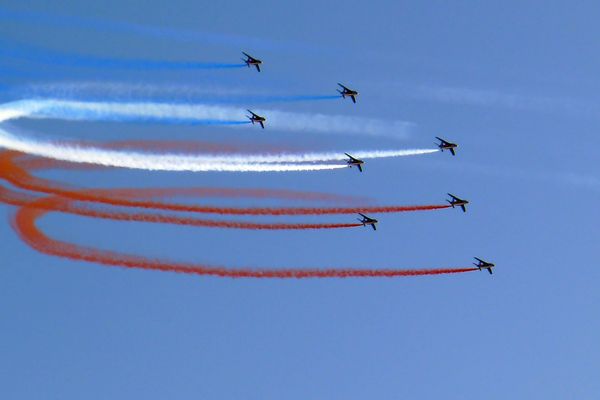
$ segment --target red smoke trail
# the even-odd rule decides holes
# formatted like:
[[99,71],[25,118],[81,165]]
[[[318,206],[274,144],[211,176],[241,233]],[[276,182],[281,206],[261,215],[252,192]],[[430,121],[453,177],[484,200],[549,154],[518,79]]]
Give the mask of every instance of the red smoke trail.
[[[5,153],[0,154],[0,170],[4,178],[14,185],[23,189],[34,191],[54,194],[85,202],[92,202],[116,206],[132,207],[168,211],[203,213],[226,215],[282,216],[287,215],[323,215],[367,213],[391,213],[447,209],[449,205],[386,206],[340,207],[312,207],[290,208],[275,207],[251,208],[204,206],[179,204],[142,200],[133,200],[119,197],[98,195],[91,191],[82,192],[70,190],[54,182],[34,177],[14,163],[13,159],[17,153]],[[138,189],[127,189],[136,197],[144,197]],[[158,192],[167,193],[171,189],[159,189]]]
[[[125,221],[160,223],[200,227],[258,230],[309,230],[350,228],[362,226],[361,224],[353,223],[255,223],[235,221],[223,221],[180,217],[158,214],[135,212],[112,212],[97,210],[88,207],[76,206],[69,202],[61,202],[51,210],[82,216]],[[304,200],[327,200],[339,198],[337,196],[318,193],[308,193],[280,190],[241,189],[188,188],[177,189],[91,189],[78,192],[83,193],[100,195],[104,193],[108,195],[129,198],[140,196],[145,198],[156,196],[161,197],[177,195],[186,195],[222,197],[263,197],[300,198]],[[37,197],[17,192],[11,191],[0,186],[0,201],[13,205],[22,206],[33,202]],[[13,163],[8,162],[0,165],[4,167],[0,175],[11,176],[26,176],[36,180],[45,181],[33,177]],[[76,196],[78,191],[68,191]],[[21,181],[15,181],[16,185]]]
[[88,217],[121,221],[141,222],[152,223],[161,223],[186,226],[216,228],[222,228],[256,230],[305,230],[334,229],[360,227],[363,224],[353,223],[317,223],[313,224],[299,223],[255,223],[235,221],[225,221],[180,217],[158,214],[135,212],[112,212],[92,209],[92,208],[73,205],[71,201],[58,203],[55,203],[50,209],[47,203],[40,202],[32,204],[40,198],[30,195],[12,191],[0,186],[0,202],[16,206],[22,206],[29,205],[33,207],[40,207],[45,206],[47,211],[53,211]]
[[[100,198],[108,201],[97,201],[91,198],[77,200],[99,202],[112,205],[129,206],[137,207],[138,205],[109,203],[110,198],[115,196],[129,198],[147,198],[182,196],[243,198],[264,198],[288,200],[354,203],[366,200],[362,197],[313,192],[309,192],[279,189],[227,188],[169,188],[165,189],[115,189],[110,192],[113,196],[109,195],[109,191],[103,191],[106,195]],[[27,171],[33,169],[80,169],[99,169],[104,167],[90,166],[28,156],[20,153],[6,152],[0,152],[0,176],[17,186],[23,189],[52,194],[61,195],[67,197],[73,190],[64,185],[57,182],[39,178],[33,176]],[[172,209],[169,211],[186,211],[182,210]],[[79,193],[80,197],[85,193]],[[141,207],[145,208],[156,208],[154,207]]]
[[60,202],[69,201],[58,197],[40,199],[19,209],[13,221],[13,226],[23,240],[38,251],[46,254],[111,266],[175,272],[200,275],[236,278],[337,278],[364,277],[390,277],[453,274],[473,271],[477,268],[416,269],[348,269],[344,268],[314,269],[234,269],[196,264],[178,263],[155,260],[113,252],[99,250],[58,241],[51,239],[37,228],[36,221],[51,209],[56,208]]
[[[361,226],[361,224],[258,224],[239,222],[202,220],[174,217],[157,214],[101,211],[85,207],[77,207],[72,203],[80,198],[92,203],[96,197],[107,201],[99,203],[129,206],[140,203],[122,198],[102,197],[103,192],[134,199],[137,195],[148,196],[168,196],[178,192],[180,194],[197,194],[199,190],[207,194],[225,196],[227,192],[211,189],[152,189],[88,190],[84,192],[68,189],[58,183],[34,177],[27,171],[13,163],[16,154],[0,153],[0,173],[6,179],[21,188],[56,194],[55,196],[41,198],[28,194],[16,192],[0,187],[0,201],[21,206],[13,221],[13,226],[23,240],[35,249],[46,254],[113,266],[235,278],[332,278],[369,277],[393,277],[463,273],[476,270],[476,268],[457,268],[412,270],[384,269],[354,269],[340,268],[318,269],[231,269],[220,267],[163,261],[95,249],[58,241],[50,238],[36,227],[36,220],[49,212],[65,212],[92,217],[112,219],[170,223],[199,226],[246,227],[250,229],[311,229]],[[286,215],[287,210],[295,210],[291,215],[299,215],[309,209],[309,214],[333,213],[346,213],[352,208],[306,208],[296,209],[276,208],[264,209],[237,209],[241,210],[285,210],[279,214],[270,215]],[[418,206],[414,207],[371,207],[371,209],[399,209],[403,210],[446,208],[448,206]],[[145,202],[168,207],[185,207],[167,203]],[[266,215],[262,212],[250,215]],[[231,194],[241,192],[234,190]],[[44,167],[42,162],[37,166]],[[174,211],[185,211],[180,208]],[[304,210],[297,214],[298,210]]]

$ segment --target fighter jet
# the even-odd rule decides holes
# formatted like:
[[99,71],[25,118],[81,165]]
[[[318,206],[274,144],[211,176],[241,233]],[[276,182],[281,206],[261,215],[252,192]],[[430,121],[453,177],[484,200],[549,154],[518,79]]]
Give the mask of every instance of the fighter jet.
[[245,116],[253,123],[251,124],[259,123],[262,128],[264,129],[264,123],[266,122],[266,118],[258,115],[251,111],[252,110],[246,110],[252,115],[250,115]]
[[493,268],[495,267],[495,264],[487,262],[476,257],[473,258],[479,262],[477,263],[473,263],[480,271],[483,269],[487,269],[490,274],[493,274],[492,269]]
[[457,206],[461,208],[462,208],[463,212],[466,212],[466,205],[469,204],[469,201],[461,199],[449,193],[448,194],[451,198],[451,200],[446,200],[452,207],[453,208]]
[[458,146],[457,144],[449,142],[439,137],[435,138],[441,142],[437,145],[442,152],[445,150],[449,150],[454,157],[456,155],[455,150]]
[[356,166],[360,172],[363,172],[362,167],[362,166],[364,163],[364,161],[355,158],[347,153],[343,153],[349,158],[347,161],[347,163],[349,167]]
[[253,57],[248,54],[244,52],[241,52],[248,58],[242,60],[246,63],[247,67],[255,66],[258,72],[260,72],[260,66],[262,63],[262,61]]
[[358,214],[363,218],[359,218],[358,221],[364,226],[370,225],[373,229],[373,230],[377,230],[376,225],[378,222],[378,221],[379,220],[368,217],[365,215],[361,213]]
[[352,99],[353,103],[356,103],[356,98],[359,94],[357,91],[349,89],[340,83],[337,84],[343,89],[341,90],[336,90],[341,94],[342,98],[346,98],[346,96],[350,97]]

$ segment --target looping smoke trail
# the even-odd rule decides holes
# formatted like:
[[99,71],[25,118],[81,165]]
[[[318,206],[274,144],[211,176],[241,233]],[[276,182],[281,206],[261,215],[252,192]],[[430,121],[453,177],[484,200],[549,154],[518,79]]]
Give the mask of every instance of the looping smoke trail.
[[[92,210],[85,207],[77,207],[72,204],[76,196],[69,198],[58,195],[44,198],[35,198],[28,194],[11,193],[0,186],[0,200],[12,204],[21,206],[13,220],[13,226],[23,240],[33,248],[45,254],[77,260],[92,262],[104,265],[151,270],[176,272],[190,274],[235,278],[273,278],[288,279],[313,278],[390,277],[449,274],[462,273],[477,270],[473,268],[415,269],[354,269],[344,268],[310,269],[299,268],[291,269],[233,269],[195,264],[177,263],[150,259],[80,246],[51,239],[38,229],[35,222],[45,214],[53,211],[77,213],[93,217],[123,220],[136,220],[150,222],[178,223],[179,219],[172,217],[139,213],[116,213]],[[14,154],[0,154],[2,161],[0,170],[10,182],[21,178],[35,180],[28,172],[20,169],[13,161],[18,155]],[[134,194],[132,189],[124,189],[120,195]],[[355,227],[361,224],[347,224]],[[190,221],[184,221],[185,225]],[[198,224],[207,223],[203,221]]]
[[104,265],[121,267],[174,272],[190,274],[235,278],[279,278],[284,279],[297,278],[336,278],[365,277],[390,277],[432,275],[461,273],[475,271],[476,268],[415,269],[349,269],[343,268],[311,269],[235,269],[195,264],[189,264],[155,260],[75,245],[51,239],[38,229],[36,221],[64,199],[60,198],[45,198],[35,203],[48,202],[52,204],[25,206],[19,209],[13,221],[13,226],[23,240],[36,250],[46,254],[77,260],[92,262]]

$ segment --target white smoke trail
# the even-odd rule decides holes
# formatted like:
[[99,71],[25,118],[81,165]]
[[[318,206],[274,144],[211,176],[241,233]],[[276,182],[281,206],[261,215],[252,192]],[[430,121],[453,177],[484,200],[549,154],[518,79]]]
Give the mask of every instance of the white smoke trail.
[[[21,113],[21,117],[42,118],[53,118],[71,120],[142,120],[187,121],[200,123],[204,121],[230,121],[234,123],[245,119],[246,110],[238,107],[217,105],[199,104],[186,104],[151,102],[89,102],[53,99],[35,99],[17,101],[0,106],[0,112],[6,112]],[[255,110],[266,117],[268,127],[285,130],[325,133],[341,133],[399,137],[407,135],[413,124],[402,121],[387,121],[375,119],[334,115],[299,113],[265,109]]]
[[[182,154],[157,154],[101,149],[64,143],[40,141],[13,135],[0,129],[0,147],[48,158],[78,163],[88,163],[106,166],[150,170],[177,171],[225,171],[268,172],[329,170],[347,167],[346,154],[334,152],[267,154],[186,155]],[[138,118],[155,118],[159,117],[185,119],[199,117],[192,106],[152,103],[119,103],[79,102],[56,100],[27,100],[0,105],[0,122],[18,118],[31,117],[54,117],[79,119],[112,118],[136,116]],[[435,153],[438,149],[409,149],[401,150],[357,151],[351,153],[355,157],[365,159],[395,157]],[[218,117],[213,111],[222,108],[214,106],[196,106],[203,110],[203,116]]]
[[346,164],[315,164],[243,163],[211,162],[201,157],[185,156],[170,154],[156,154],[108,150],[57,143],[38,141],[12,135],[4,130],[0,129],[0,147],[29,154],[52,159],[77,163],[83,163],[114,167],[155,171],[180,171],[201,172],[208,171],[251,172],[276,172],[330,170],[344,168]]
[[[193,159],[205,162],[240,163],[311,163],[336,162],[343,162],[349,159],[343,152],[315,152],[313,153],[294,153],[272,154],[237,154],[215,155],[201,155],[193,156]],[[355,151],[349,152],[353,157],[365,160],[370,159],[397,157],[428,154],[438,152],[438,149],[410,149],[406,150],[385,150],[363,151]],[[183,155],[180,157],[187,157]]]

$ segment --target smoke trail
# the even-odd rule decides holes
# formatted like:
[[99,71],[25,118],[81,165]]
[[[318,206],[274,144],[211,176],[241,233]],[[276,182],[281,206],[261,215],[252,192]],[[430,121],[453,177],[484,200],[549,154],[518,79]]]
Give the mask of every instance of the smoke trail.
[[0,55],[4,57],[11,57],[32,62],[71,67],[80,67],[110,69],[119,69],[126,70],[133,69],[138,71],[157,70],[187,70],[210,69],[229,69],[246,67],[246,63],[226,63],[182,61],[145,60],[139,59],[122,59],[84,55],[70,54],[62,52],[46,50],[32,46],[21,44],[16,46],[6,41],[0,41]]
[[241,125],[250,124],[248,120],[239,119],[244,115],[244,110],[238,110],[207,105],[184,105],[161,103],[84,102],[63,100],[47,99],[43,100],[23,100],[5,104],[0,107],[0,121],[4,120],[22,118],[51,118],[67,120],[94,121],[143,122],[159,122],[169,124],[209,125],[213,124],[232,125]]
[[303,223],[255,223],[236,221],[224,221],[172,216],[168,215],[138,212],[120,212],[99,210],[88,207],[76,206],[66,199],[58,200],[51,207],[48,202],[37,201],[40,197],[8,190],[0,185],[0,202],[15,206],[24,206],[33,204],[32,207],[43,208],[49,211],[67,213],[80,216],[120,221],[152,223],[159,223],[184,226],[212,228],[218,228],[252,230],[313,230],[338,229],[359,227],[363,225],[356,223],[315,223],[311,224]]
[[[190,187],[192,188],[112,189],[110,194],[117,197],[146,199],[155,198],[178,197],[180,196],[204,198],[208,197],[215,198],[241,198],[272,199],[302,201],[336,202],[349,204],[368,203],[370,199],[360,196],[313,192],[278,189],[243,188]],[[0,152],[0,165],[3,169],[0,173],[0,178],[22,179],[25,183],[37,182],[32,185],[39,188],[48,187],[59,187],[54,183],[33,177],[26,171],[45,169],[69,169],[82,168],[87,169],[88,165],[76,164],[48,159],[28,156],[23,156],[19,153]],[[53,193],[43,190],[35,190],[47,193]]]
[[[3,104],[0,108],[0,121],[10,119],[26,117],[39,118],[54,118],[72,120],[144,121],[175,123],[207,123],[205,122],[222,123],[229,121],[234,125],[241,124],[240,118],[247,113],[245,109],[235,107],[201,104],[188,104],[141,102],[88,102],[52,99],[24,100]],[[413,124],[401,121],[392,121],[336,115],[312,114],[262,109],[256,111],[267,117],[267,126],[277,129],[321,133],[332,133],[355,134],[400,137],[407,135]]]
[[49,97],[75,101],[84,98],[88,101],[104,102],[109,101],[129,102],[142,101],[187,104],[191,103],[214,104],[235,104],[243,106],[261,104],[337,100],[341,99],[339,95],[318,95],[314,94],[294,95],[275,94],[267,92],[263,89],[251,88],[242,89],[238,87],[234,89],[212,85],[195,86],[187,85],[157,85],[145,83],[99,82],[78,82],[38,83],[19,88],[13,88],[12,91],[16,96],[28,98]]
[[[344,161],[347,156],[336,153],[316,153],[264,155],[198,155],[158,154],[122,151],[81,146],[67,143],[38,141],[13,135],[4,130],[0,129],[0,147],[29,154],[57,160],[78,163],[94,164],[103,166],[156,171],[190,171],[194,172],[207,171],[263,172],[307,171],[330,170],[348,167]],[[432,153],[438,151],[433,149],[417,149],[413,150],[375,151],[357,151],[356,155],[367,159],[371,158],[394,157]],[[327,164],[331,161],[337,161],[337,164]]]
[[182,273],[210,276],[236,278],[278,278],[283,279],[298,278],[315,278],[390,277],[454,274],[478,270],[474,268],[418,269],[355,269],[339,268],[317,269],[234,269],[196,264],[175,263],[122,254],[115,252],[105,251],[54,240],[45,235],[36,225],[36,221],[46,213],[48,208],[52,208],[63,199],[57,198],[51,199],[42,199],[37,202],[49,202],[55,204],[26,206],[19,209],[13,221],[13,227],[24,241],[33,248],[45,254],[110,266]]
[[[18,211],[12,222],[14,228],[22,239],[33,248],[45,254],[97,263],[104,265],[202,275],[236,278],[278,278],[283,279],[304,278],[397,277],[463,273],[476,270],[476,268],[414,269],[354,269],[344,268],[310,269],[297,268],[293,269],[233,269],[195,264],[176,263],[128,255],[80,246],[51,239],[37,228],[36,220],[51,211],[61,211],[77,213],[94,217],[129,220],[138,220],[148,222],[160,222],[177,223],[178,218],[140,213],[108,213],[87,208],[76,208],[71,205],[72,199],[56,196],[32,200],[30,195],[6,195],[6,191],[0,187],[0,199],[17,205],[25,203]],[[13,169],[13,173],[29,176],[26,171],[20,171],[16,165],[8,163],[0,168],[0,172]],[[10,161],[16,155],[10,154],[6,158]],[[360,226],[360,224],[350,224],[354,226]]]
[[[164,188],[162,189],[87,189],[78,191],[70,190],[72,196],[64,197],[61,202],[57,201],[55,207],[50,211],[58,211],[82,216],[123,221],[162,223],[199,227],[262,230],[288,230],[333,229],[358,227],[362,224],[352,223],[320,223],[316,224],[296,223],[251,223],[247,222],[211,220],[138,212],[120,212],[100,210],[88,207],[72,205],[74,200],[78,197],[78,193],[83,193],[129,199],[146,199],[154,197],[190,196],[199,197],[234,197],[271,198],[303,200],[312,201],[316,200],[323,201],[355,200],[347,197],[321,193],[301,192],[286,190],[210,188]],[[32,177],[27,170],[22,169],[13,162],[17,161],[26,165],[30,164],[31,158],[21,157],[17,154],[0,153],[0,177],[15,182],[17,187],[23,187],[29,181],[37,181],[38,189],[45,189],[59,184],[46,183],[46,188],[39,186],[45,180]],[[12,191],[0,186],[0,201],[13,205],[22,206],[32,203],[40,198],[29,194]],[[48,193],[52,190],[36,190]],[[43,205],[49,202],[38,202]],[[53,197],[62,197],[60,194]]]
[[151,154],[106,150],[76,146],[65,144],[45,142],[41,142],[14,136],[0,128],[0,147],[29,154],[52,159],[77,163],[92,164],[110,167],[115,167],[153,171],[178,171],[201,172],[213,171],[226,172],[278,172],[332,170],[346,167],[346,165],[332,164],[276,164],[212,162],[209,160],[171,154]]
[[[0,155],[0,173],[5,180],[22,189],[53,194],[80,201],[100,203],[115,206],[137,207],[137,208],[172,211],[229,215],[270,215],[274,216],[291,215],[322,215],[368,213],[391,213],[447,209],[450,205],[391,206],[320,207],[283,208],[279,207],[253,208],[218,207],[168,203],[144,200],[137,200],[115,196],[105,196],[97,194],[92,190],[84,191],[76,191],[53,182],[31,176],[28,172],[14,164],[15,154],[6,153]],[[131,194],[135,197],[136,189],[129,189]],[[123,194],[127,192],[121,191],[116,194]]]

